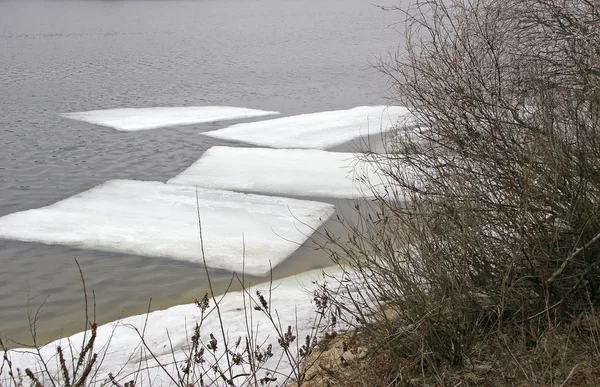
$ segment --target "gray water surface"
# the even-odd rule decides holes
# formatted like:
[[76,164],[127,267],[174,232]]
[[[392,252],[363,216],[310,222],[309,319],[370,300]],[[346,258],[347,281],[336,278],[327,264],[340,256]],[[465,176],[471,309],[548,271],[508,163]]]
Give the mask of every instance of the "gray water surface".
[[[48,205],[112,179],[167,180],[191,165],[210,147],[225,142],[197,135],[201,132],[220,128],[236,122],[211,123],[139,132],[124,132],[59,117],[58,113],[124,107],[224,105],[282,111],[282,116],[388,102],[386,93],[387,79],[370,66],[378,56],[395,49],[400,39],[394,25],[401,15],[383,11],[366,0],[304,0],[86,1],[0,0],[0,215]],[[146,311],[151,297],[153,310],[201,298],[206,287],[204,268],[188,263],[30,243],[0,240],[0,332],[18,341],[31,344],[27,316],[43,303],[37,330],[40,343],[81,330],[84,322],[82,286],[74,258],[80,260],[88,290],[95,290],[97,320],[101,323]],[[274,271],[278,277],[329,264],[325,255],[305,247]],[[215,271],[214,280],[221,291],[229,284],[230,273]]]

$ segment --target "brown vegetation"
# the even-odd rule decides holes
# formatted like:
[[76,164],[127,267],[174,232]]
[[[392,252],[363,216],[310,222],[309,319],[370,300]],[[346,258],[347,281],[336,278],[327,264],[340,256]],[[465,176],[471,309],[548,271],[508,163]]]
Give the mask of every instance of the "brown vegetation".
[[[407,35],[406,52],[381,63],[380,69],[390,76],[395,99],[413,110],[413,132],[400,131],[388,141],[384,152],[366,154],[366,159],[377,164],[386,181],[386,190],[371,180],[376,197],[369,209],[356,207],[363,221],[356,225],[347,224],[348,238],[328,237],[332,259],[357,271],[368,285],[360,297],[331,296],[336,306],[345,312],[344,320],[358,327],[369,354],[361,363],[354,382],[340,378],[341,385],[596,385],[599,376],[598,317],[595,311],[600,302],[600,28],[600,3],[596,0],[433,0],[419,1],[409,10],[392,9],[406,15]],[[390,313],[375,313],[384,304]]]

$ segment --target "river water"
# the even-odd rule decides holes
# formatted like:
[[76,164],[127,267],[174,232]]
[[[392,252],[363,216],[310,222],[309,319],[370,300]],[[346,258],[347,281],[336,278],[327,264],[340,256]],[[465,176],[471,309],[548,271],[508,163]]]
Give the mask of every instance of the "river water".
[[[200,131],[222,128],[234,122],[195,125],[138,132],[122,132],[60,117],[58,113],[121,107],[224,105],[281,111],[282,116],[388,102],[387,78],[371,67],[378,57],[396,49],[400,36],[395,23],[402,18],[396,13],[384,11],[367,0],[204,0],[190,1],[0,0],[0,215],[48,205],[112,179],[167,180],[188,167],[209,148],[225,142],[198,135]],[[41,307],[37,325],[38,344],[81,330],[84,322],[82,285],[74,258],[79,259],[89,293],[93,289],[96,302],[96,319],[100,323],[147,311],[151,297],[153,310],[189,302],[202,295],[206,287],[204,268],[189,263],[28,243],[0,240],[0,332],[23,344],[31,344],[28,319]],[[273,271],[279,277],[330,264],[326,255],[306,246]],[[214,271],[211,275],[220,292],[228,285],[231,273]],[[349,204],[332,200],[343,210]]]

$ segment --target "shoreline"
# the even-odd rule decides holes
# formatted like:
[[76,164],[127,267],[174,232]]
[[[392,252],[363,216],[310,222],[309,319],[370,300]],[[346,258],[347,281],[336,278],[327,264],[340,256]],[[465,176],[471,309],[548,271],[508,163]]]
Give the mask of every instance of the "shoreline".
[[[155,382],[160,379],[165,382],[169,380],[163,369],[157,366],[157,362],[172,363],[174,358],[181,361],[189,345],[189,339],[195,323],[202,319],[201,336],[204,343],[210,342],[212,332],[218,339],[221,319],[213,313],[203,317],[196,304],[185,304],[158,311],[129,317],[99,326],[97,330],[97,338],[94,347],[100,349],[104,360],[97,370],[92,384],[100,383],[107,378],[109,373],[116,375],[118,370],[125,379],[138,371],[143,361],[147,373],[144,377],[150,377]],[[330,268],[311,270],[281,279],[252,286],[244,292],[240,291],[227,293],[221,296],[214,295],[219,301],[224,328],[230,342],[247,335],[246,319],[251,319],[250,329],[256,336],[256,342],[265,344],[268,340],[273,346],[273,354],[280,350],[277,344],[275,330],[260,312],[256,312],[249,303],[248,296],[255,296],[255,291],[259,289],[266,298],[271,290],[272,311],[277,312],[282,327],[294,326],[301,344],[306,335],[313,335],[316,313],[314,309],[310,290],[316,286],[315,281],[326,278],[338,280],[347,274],[339,267]],[[47,361],[50,372],[59,374],[60,370],[56,357],[56,350],[58,346],[80,349],[89,337],[89,331],[84,331],[52,342],[40,348],[40,355]],[[16,348],[8,351],[14,369],[30,368],[40,373],[40,365],[32,349]],[[265,364],[265,368],[273,367],[282,374],[291,374],[292,368],[288,361],[277,365]],[[138,332],[144,332],[144,340],[148,348],[142,346]],[[6,375],[2,375],[0,379],[6,381]],[[149,350],[153,352],[152,356],[147,355]]]

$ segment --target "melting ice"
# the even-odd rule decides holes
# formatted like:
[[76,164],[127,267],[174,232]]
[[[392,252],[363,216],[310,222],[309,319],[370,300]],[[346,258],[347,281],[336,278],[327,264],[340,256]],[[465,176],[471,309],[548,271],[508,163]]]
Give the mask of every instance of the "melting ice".
[[398,124],[407,124],[402,120],[409,120],[409,112],[407,108],[394,106],[364,106],[347,110],[343,110],[306,114],[250,123],[237,124],[220,130],[205,132],[201,134],[217,138],[245,142],[258,145],[276,148],[310,148],[323,149],[344,143],[363,136],[377,134],[391,130]]
[[0,218],[0,238],[62,245],[87,249],[111,251],[202,263],[197,208],[200,213],[207,266],[235,271],[241,270],[245,244],[245,269],[248,274],[257,275],[266,273],[294,252],[334,211],[334,206],[324,203],[286,198],[245,194],[218,190],[212,190],[153,182],[114,180],[46,207],[11,214]]
[[200,107],[166,107],[144,108],[121,108],[61,114],[64,117],[113,128],[122,131],[136,131],[153,129],[172,126],[201,123],[274,115],[280,112],[258,110],[238,107],[218,106],[202,106]]
[[180,174],[169,180],[167,184],[174,184],[250,192],[258,192],[281,195],[349,198],[367,196],[371,193],[360,180],[366,178],[372,183],[376,177],[376,172],[370,164],[358,161],[358,154],[330,152],[319,150],[295,149],[245,148],[215,146],[206,151],[200,159]]
[[[190,338],[196,323],[201,321],[201,312],[195,304],[188,304],[127,318],[98,327],[94,349],[102,360],[97,371],[90,374],[89,385],[104,385],[109,373],[113,373],[115,378],[123,384],[135,377],[136,385],[171,385],[172,381],[164,371],[177,375],[189,352]],[[269,298],[269,288],[273,289],[270,299],[272,308],[278,315],[276,323],[283,327],[292,326],[302,345],[305,335],[314,334],[313,325],[317,314],[312,303],[315,281],[322,282],[326,280],[334,285],[345,279],[352,280],[344,282],[344,289],[355,297],[362,281],[355,275],[336,268],[325,269],[326,278],[319,269],[254,287],[244,297],[241,291],[218,296],[222,320],[231,347],[238,338],[246,338],[249,327],[255,341],[264,350],[268,344],[273,344],[273,357],[263,365],[260,375],[269,370],[277,370],[278,382],[283,382],[286,376],[291,374],[292,366],[283,355],[280,347],[277,343],[277,332],[263,314],[254,310],[248,300],[249,296],[255,297],[258,289]],[[76,353],[90,337],[90,331],[55,341],[40,349],[40,355],[44,360],[51,374],[61,374],[55,349],[60,346],[64,349],[72,345]],[[215,355],[222,369],[227,369],[223,343],[220,333],[220,321],[214,309],[202,323],[200,341],[205,345],[210,339],[210,334],[214,333],[219,342]],[[22,348],[8,351],[14,369],[30,368],[34,373],[42,371],[34,350]],[[0,369],[0,384],[11,384],[10,377]],[[67,367],[72,367],[72,351],[64,350]],[[136,330],[143,334],[148,350],[143,346]],[[159,361],[165,368],[158,366]],[[241,377],[240,384],[246,379]],[[213,359],[209,354],[206,359]]]

